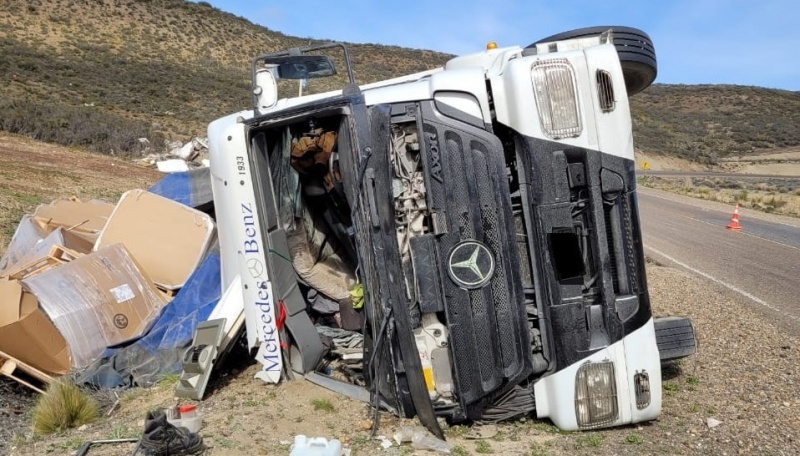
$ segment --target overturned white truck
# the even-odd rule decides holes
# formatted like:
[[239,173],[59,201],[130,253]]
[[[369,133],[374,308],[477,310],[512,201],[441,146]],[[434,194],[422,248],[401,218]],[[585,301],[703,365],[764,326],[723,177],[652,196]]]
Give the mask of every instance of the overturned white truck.
[[[633,146],[628,97],[650,86],[656,75],[655,53],[648,35],[627,27],[594,27],[555,35],[525,47],[495,47],[449,60],[444,68],[361,86],[356,85],[347,51],[342,45],[332,44],[259,56],[252,61],[253,109],[218,119],[209,125],[212,183],[218,223],[224,288],[241,287],[249,346],[257,354],[263,379],[277,382],[285,365],[302,374],[316,370],[325,351],[308,312],[310,295],[346,304],[350,313],[363,317],[363,380],[375,402],[404,416],[414,416],[441,437],[437,419],[495,421],[527,415],[549,419],[562,430],[591,429],[655,419],[661,410],[661,362],[694,353],[692,323],[684,318],[653,319],[648,295],[636,195]],[[339,47],[350,83],[338,91],[279,99],[276,80],[316,78],[336,74],[331,58],[310,53]]]

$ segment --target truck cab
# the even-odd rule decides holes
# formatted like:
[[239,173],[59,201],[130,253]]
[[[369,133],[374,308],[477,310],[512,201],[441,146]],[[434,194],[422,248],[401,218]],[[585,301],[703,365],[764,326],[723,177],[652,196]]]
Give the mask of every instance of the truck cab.
[[[443,68],[364,85],[355,82],[346,47],[334,44],[263,55],[252,60],[253,108],[212,121],[208,128],[212,180],[221,251],[223,288],[237,287],[241,295],[248,344],[263,368],[259,374],[266,382],[317,370],[324,352],[311,310],[320,297],[335,303],[364,323],[351,327],[364,335],[364,345],[357,383],[364,383],[373,402],[406,417],[415,416],[439,437],[438,416],[451,421],[499,421],[524,416],[547,418],[563,430],[594,429],[656,419],[661,409],[661,361],[694,352],[694,335],[678,354],[664,356],[649,300],[637,203],[633,143],[628,96],[646,88],[655,78],[655,55],[646,33],[625,27],[598,27],[561,34],[526,46],[496,47],[449,60]],[[283,79],[310,80],[336,73],[332,60],[313,53],[341,47],[349,81],[341,90],[280,98],[277,81]]]

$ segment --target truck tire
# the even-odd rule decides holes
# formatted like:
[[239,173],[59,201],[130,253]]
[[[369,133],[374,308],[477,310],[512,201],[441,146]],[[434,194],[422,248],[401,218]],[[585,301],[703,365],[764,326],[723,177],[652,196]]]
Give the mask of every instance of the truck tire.
[[692,323],[690,319],[682,317],[669,316],[671,317],[658,317],[654,318],[654,322],[657,344],[659,351],[660,359],[662,363],[676,360],[692,355],[696,352],[696,340]]
[[650,86],[656,78],[657,72],[657,63],[654,46],[648,34],[635,28],[619,26],[597,26],[573,30],[557,34],[539,40],[526,47],[530,48],[540,43],[587,37],[596,36],[610,29],[613,31],[613,40],[621,63],[628,96],[632,96]]

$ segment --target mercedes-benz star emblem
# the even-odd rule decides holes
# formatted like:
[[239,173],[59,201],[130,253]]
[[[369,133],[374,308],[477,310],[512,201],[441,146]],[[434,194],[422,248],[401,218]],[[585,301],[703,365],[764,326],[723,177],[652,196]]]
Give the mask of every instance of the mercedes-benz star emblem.
[[455,246],[448,257],[448,271],[451,278],[459,287],[470,289],[474,289],[482,287],[488,283],[494,273],[495,267],[494,258],[488,247],[477,241],[468,240],[470,241],[464,241]]

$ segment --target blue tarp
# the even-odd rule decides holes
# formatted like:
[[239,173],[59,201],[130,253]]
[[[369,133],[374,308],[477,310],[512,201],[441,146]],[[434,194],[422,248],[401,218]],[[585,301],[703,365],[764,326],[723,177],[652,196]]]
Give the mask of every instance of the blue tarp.
[[195,208],[202,208],[213,204],[213,196],[211,188],[211,180],[209,168],[201,168],[183,172],[177,172],[168,174],[148,190],[151,192],[178,202],[187,206]]
[[[155,382],[163,375],[181,372],[183,351],[191,344],[196,326],[206,320],[221,297],[220,257],[217,249],[213,247],[170,303],[166,305],[159,317],[143,337],[123,347],[107,348],[101,358],[78,375],[78,381],[105,388],[112,388],[137,385],[146,386]],[[211,195],[210,176],[208,168],[168,174],[148,191],[192,207],[213,208],[213,199]]]

